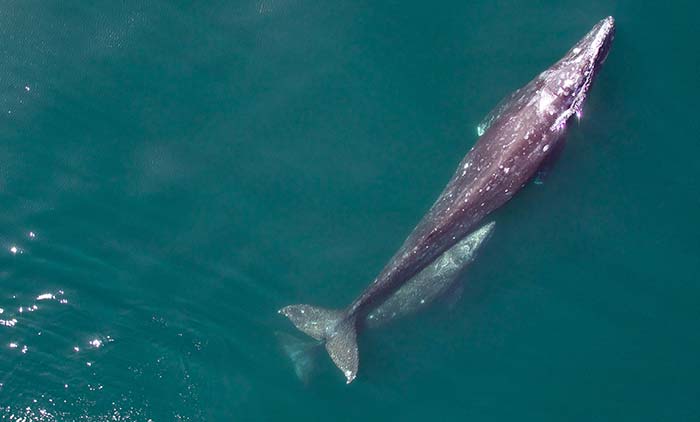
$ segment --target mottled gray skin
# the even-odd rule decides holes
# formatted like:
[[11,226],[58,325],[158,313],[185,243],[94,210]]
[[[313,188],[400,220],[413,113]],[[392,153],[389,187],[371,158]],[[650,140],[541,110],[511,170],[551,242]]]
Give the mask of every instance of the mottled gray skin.
[[555,144],[563,137],[567,122],[572,115],[579,114],[589,88],[608,52],[614,33],[614,19],[610,17],[602,20],[559,61],[501,103],[480,126],[481,137],[461,162],[456,172],[434,204],[375,280],[348,308],[348,318],[368,313],[441,254],[473,230],[484,217],[505,203],[533,176]]
[[391,304],[392,296],[424,269],[476,228],[483,218],[509,200],[535,173],[554,151],[564,135],[567,122],[574,115],[579,116],[588,91],[608,52],[614,35],[614,19],[609,17],[602,20],[559,61],[499,104],[478,127],[479,139],[460,164],[456,172],[436,201],[386,266],[364,292],[344,310],[331,310],[303,304],[285,306],[280,310],[295,326],[310,336],[323,341],[330,357],[346,378],[348,383],[355,379],[359,365],[357,338],[357,325],[385,303]]
[[384,302],[369,313],[364,320],[365,325],[370,328],[375,328],[394,320],[399,319],[422,310],[455,288],[455,284],[459,281],[459,277],[474,260],[479,249],[491,235],[495,226],[495,222],[491,222],[474,231],[441,255],[427,267],[399,288]]

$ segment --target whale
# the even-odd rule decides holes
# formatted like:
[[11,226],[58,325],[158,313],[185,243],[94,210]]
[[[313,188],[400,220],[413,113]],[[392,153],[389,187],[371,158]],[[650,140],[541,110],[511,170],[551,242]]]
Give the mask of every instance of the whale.
[[439,299],[460,291],[459,281],[461,276],[470,264],[476,259],[478,251],[491,236],[495,227],[495,222],[489,222],[472,232],[437,258],[429,265],[394,292],[390,297],[366,315],[363,322],[367,328],[376,328],[381,327],[395,320],[403,318],[419,312],[432,305]]
[[314,338],[324,342],[326,350],[349,384],[356,378],[359,366],[357,337],[359,324],[417,274],[474,230],[485,217],[505,204],[533,177],[554,151],[559,150],[570,121],[581,117],[584,102],[610,50],[615,32],[615,20],[610,16],[601,20],[558,61],[500,102],[477,127],[477,140],[458,166],[454,174],[434,203],[412,231],[398,250],[364,291],[344,309],[334,310],[304,304],[290,305],[278,310],[301,331]]
[[[437,258],[428,266],[404,284],[385,301],[365,316],[361,324],[362,328],[377,329],[396,321],[421,312],[442,299],[448,303],[454,298],[459,297],[467,268],[474,262],[480,249],[492,235],[495,227],[494,221],[485,224],[468,235]],[[321,345],[318,341],[304,341],[284,332],[275,332],[284,353],[289,357],[297,376],[304,384],[308,384],[315,369],[318,351]]]

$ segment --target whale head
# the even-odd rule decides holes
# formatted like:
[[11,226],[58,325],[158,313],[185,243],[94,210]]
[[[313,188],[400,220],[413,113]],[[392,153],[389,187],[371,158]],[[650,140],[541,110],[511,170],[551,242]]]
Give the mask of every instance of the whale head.
[[561,115],[555,126],[565,124],[567,118],[574,114],[580,118],[584,101],[591,86],[610,50],[615,33],[615,20],[610,16],[601,20],[556,63],[539,77],[544,80],[548,91],[558,99],[558,110],[566,110]]
[[574,115],[581,117],[582,108],[589,90],[609,52],[615,33],[615,20],[610,16],[601,20],[558,61],[536,77],[529,83],[505,99],[489,113],[477,127],[477,134],[482,137],[490,127],[507,123],[513,115],[521,111],[534,109],[539,117],[545,116],[552,132],[559,133],[564,129],[569,118]]

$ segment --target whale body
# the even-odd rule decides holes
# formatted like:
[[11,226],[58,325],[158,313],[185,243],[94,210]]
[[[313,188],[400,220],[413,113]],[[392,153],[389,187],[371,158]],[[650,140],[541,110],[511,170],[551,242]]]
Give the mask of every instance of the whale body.
[[478,127],[479,139],[461,162],[453,176],[433,205],[375,279],[348,307],[342,310],[332,310],[306,305],[290,305],[280,310],[297,328],[316,339],[324,341],[326,349],[334,363],[343,373],[348,384],[356,378],[359,364],[357,341],[357,328],[365,318],[393,297],[410,280],[475,229],[484,218],[512,198],[533,176],[552,153],[558,149],[566,131],[567,122],[574,116],[580,116],[584,100],[609,51],[615,32],[614,18],[608,17],[599,22],[557,62],[501,102]]

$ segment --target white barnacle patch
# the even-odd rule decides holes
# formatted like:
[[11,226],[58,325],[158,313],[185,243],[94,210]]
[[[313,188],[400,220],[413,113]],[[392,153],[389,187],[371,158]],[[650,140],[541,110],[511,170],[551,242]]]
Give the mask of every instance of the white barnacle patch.
[[547,152],[549,148],[549,145],[544,145],[546,146],[543,146],[542,150],[543,152]]
[[544,90],[540,91],[540,95],[538,103],[538,111],[539,113],[543,113],[548,110],[555,97],[551,95],[548,91]]

